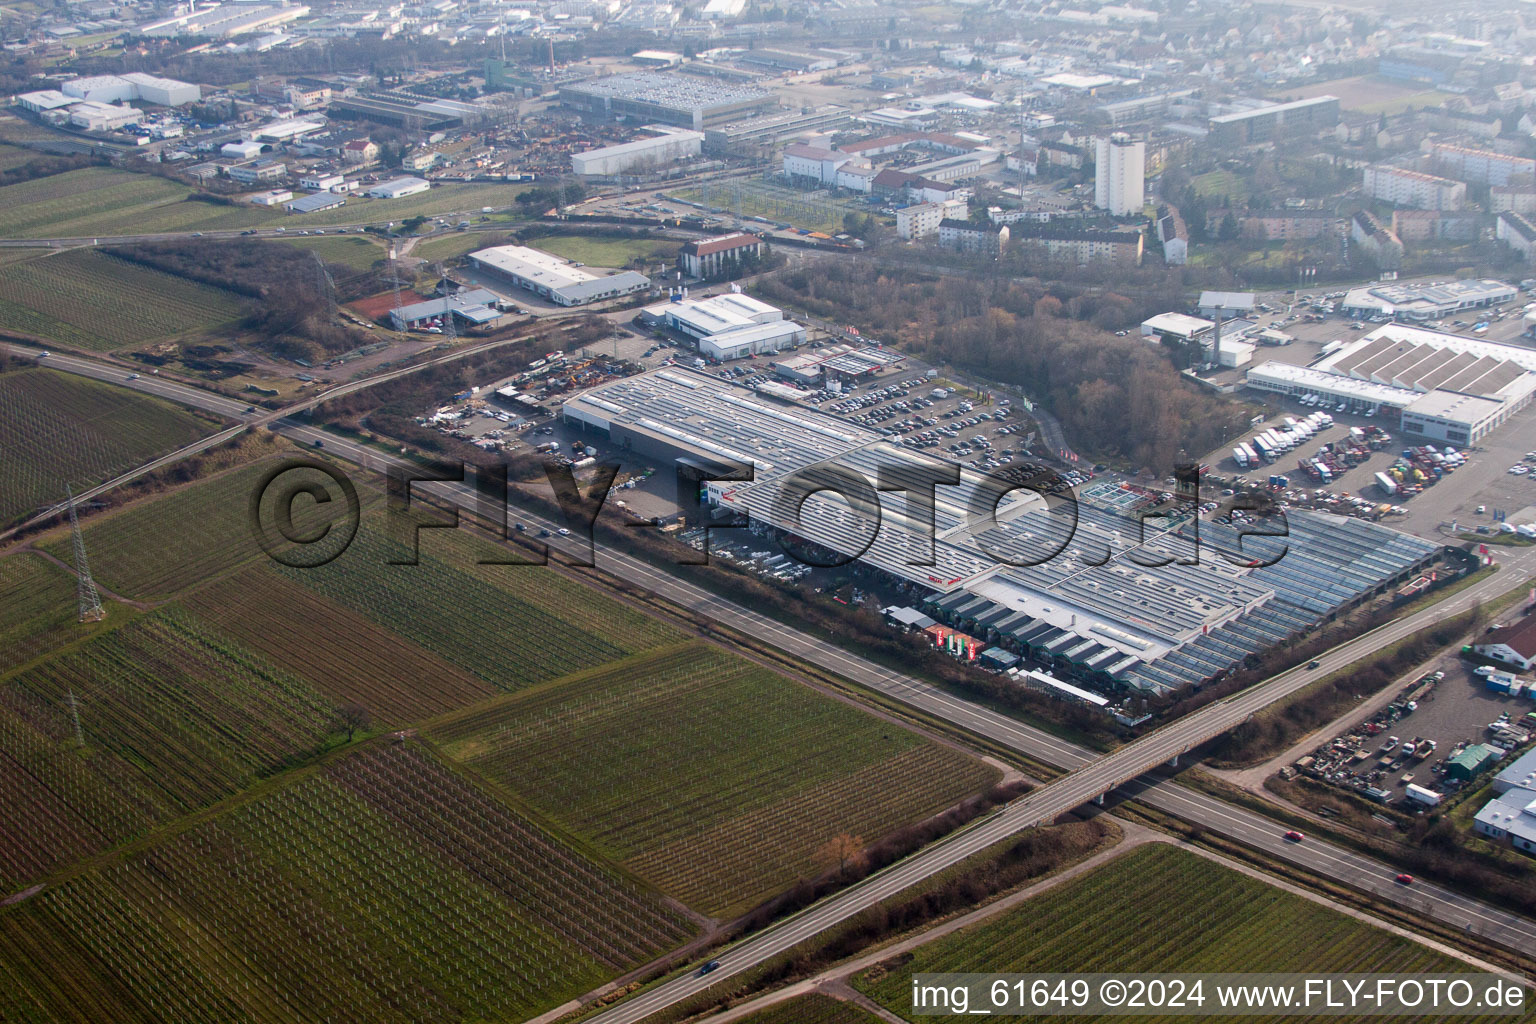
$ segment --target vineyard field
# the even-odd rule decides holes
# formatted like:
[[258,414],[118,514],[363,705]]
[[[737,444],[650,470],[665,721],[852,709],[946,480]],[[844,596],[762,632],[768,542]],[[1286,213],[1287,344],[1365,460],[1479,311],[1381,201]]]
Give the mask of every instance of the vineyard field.
[[241,315],[242,305],[230,293],[122,260],[95,249],[73,249],[55,256],[39,258],[0,267],[0,328],[94,350],[109,350],[205,330],[233,321]]
[[363,617],[328,601],[263,565],[252,565],[211,586],[194,591],[185,601],[198,617],[271,659],[275,664],[306,679],[336,704],[357,704],[368,710],[377,726],[400,726],[489,698],[496,692],[490,685]]
[[835,835],[847,833],[871,840],[942,809],[997,780],[995,771],[968,756],[936,744],[711,645],[693,642],[645,654],[450,716],[430,729],[446,752],[486,772],[604,852],[695,909],[720,917],[743,910],[819,870],[817,855]]
[[789,999],[742,1018],[738,1018],[738,1024],[879,1024],[881,1019],[856,1004],[817,993]]
[[76,583],[69,572],[38,554],[22,551],[0,559],[0,608],[4,608],[4,619],[0,623],[0,678],[32,659],[81,635],[87,628],[77,622]]
[[409,553],[385,539],[382,524],[370,530],[367,518],[355,541],[341,557],[320,568],[283,570],[293,580],[389,629],[502,690],[514,690],[678,639],[677,631],[542,566],[474,566],[470,553],[491,550],[460,531],[424,531],[418,565],[389,565]]
[[[250,561],[266,558],[256,541],[249,518],[249,502],[263,476],[278,463],[265,459],[86,522],[82,525],[96,581],[125,596],[146,600],[166,598],[196,584],[212,580]],[[60,558],[69,558],[69,537],[58,534],[46,549]],[[366,516],[373,499],[372,492],[359,488]],[[295,502],[296,515],[302,516],[306,508]]]
[[498,801],[414,743],[379,740],[152,847],[90,871],[0,912],[0,1019],[24,1021],[396,1022],[522,1019],[543,1012],[687,940],[696,928],[660,896],[589,858]]
[[8,171],[24,165],[33,161],[46,158],[45,154],[22,147],[5,144],[0,144],[0,171]]
[[163,809],[133,783],[131,766],[109,752],[74,745],[66,712],[28,699],[26,694],[0,685],[0,897],[20,889],[46,873],[132,837],[164,816]]
[[186,200],[192,191],[186,186],[160,177],[92,166],[0,188],[0,237],[35,238],[80,238],[135,233],[202,230],[243,227],[281,216],[247,206],[230,206]]
[[85,745],[118,761],[131,786],[155,806],[186,811],[202,807],[318,750],[336,729],[332,705],[301,678],[276,668],[174,605],[141,617],[21,670],[0,684],[0,699],[21,709],[35,730],[69,738],[72,693]]
[[65,499],[66,485],[72,485],[77,493],[162,453],[193,441],[209,431],[208,422],[169,403],[104,383],[40,368],[30,368],[0,375],[0,450],[6,453],[4,473],[0,473],[0,522],[5,522]]
[[[1343,972],[1422,973],[1466,971],[1465,963],[1169,844],[1150,844],[1135,849],[1087,875],[1038,896],[990,920],[915,949],[913,957],[885,973],[856,977],[854,985],[897,1014],[921,1021],[962,1020],[959,1016],[911,1016],[911,976],[916,973],[949,972]],[[1183,1020],[1177,1016],[1141,1016],[1138,1020]],[[1252,1020],[1211,1016],[1205,1020]],[[1499,1017],[1458,1018],[1493,1021]]]

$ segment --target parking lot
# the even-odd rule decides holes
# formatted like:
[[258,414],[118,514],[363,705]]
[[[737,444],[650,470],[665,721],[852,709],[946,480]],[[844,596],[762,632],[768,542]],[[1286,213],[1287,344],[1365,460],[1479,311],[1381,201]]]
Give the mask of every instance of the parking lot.
[[[1396,417],[1366,416],[1363,410],[1328,408],[1336,423],[1272,464],[1240,470],[1232,460],[1231,446],[1290,417],[1300,419],[1322,406],[1305,405],[1292,398],[1244,391],[1242,397],[1265,407],[1265,420],[1251,431],[1207,455],[1204,461],[1215,470],[1262,485],[1274,474],[1288,475],[1291,488],[1361,499],[1373,507],[1386,503],[1399,511],[1388,513],[1393,526],[1421,536],[1449,540],[1458,535],[1493,536],[1503,529],[1495,514],[1513,527],[1536,522],[1536,463],[1524,457],[1536,447],[1536,407],[1526,409],[1476,445],[1462,450],[1467,461],[1417,495],[1388,495],[1376,484],[1375,473],[1389,470],[1404,449],[1425,443],[1421,438],[1401,436]],[[1270,361],[1306,366],[1318,359],[1324,346],[1336,341],[1350,342],[1381,326],[1380,318],[1375,322],[1315,313],[1301,296],[1337,300],[1342,291],[1326,293],[1266,293],[1255,296],[1260,306],[1252,319],[1261,327],[1279,330],[1296,339],[1289,345],[1259,347],[1253,354],[1254,364]],[[1297,459],[1314,457],[1323,446],[1340,441],[1351,427],[1378,426],[1392,435],[1392,443],[1326,483],[1311,479],[1297,469]],[[1526,296],[1499,309],[1474,310],[1422,326],[1443,332],[1525,347],[1536,344],[1522,335]],[[1212,378],[1216,383],[1241,384],[1247,367],[1219,372]]]
[[1404,791],[1409,782],[1449,795],[1480,784],[1480,780],[1464,782],[1446,775],[1446,761],[1468,745],[1484,743],[1517,750],[1532,730],[1521,722],[1536,709],[1536,701],[1493,692],[1473,671],[1475,666],[1451,649],[1365,707],[1350,728],[1325,741],[1289,769],[1410,811],[1418,808],[1404,802]]

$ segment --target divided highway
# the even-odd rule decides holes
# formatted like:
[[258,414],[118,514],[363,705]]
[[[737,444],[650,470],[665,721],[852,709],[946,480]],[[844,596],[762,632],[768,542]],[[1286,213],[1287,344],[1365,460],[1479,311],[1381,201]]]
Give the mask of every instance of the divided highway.
[[[598,568],[762,640],[804,660],[1048,764],[1067,769],[1068,773],[864,882],[736,944],[720,956],[721,968],[707,976],[688,975],[669,981],[594,1018],[608,1024],[627,1024],[768,958],[1008,836],[1117,790],[1157,809],[1324,876],[1529,954],[1536,954],[1536,923],[1420,880],[1407,887],[1394,884],[1395,868],[1322,842],[1285,843],[1274,820],[1169,782],[1144,779],[1144,773],[1209,739],[1313,681],[1442,618],[1525,583],[1536,561],[1536,549],[1510,557],[1502,571],[1437,604],[1382,626],[1319,657],[1319,668],[1291,670],[1199,711],[1104,756],[849,653],[825,641],[734,604],[677,576],[602,546],[595,555]],[[306,445],[323,439],[326,452],[375,471],[410,464],[313,427],[285,420],[274,428]],[[471,511],[478,500],[467,485],[437,483],[416,486]],[[157,392],[192,405],[223,413],[222,398],[176,384],[177,394]],[[121,370],[88,360],[74,359],[57,367],[122,382]],[[547,538],[551,546],[578,557],[585,545],[575,539]],[[415,369],[411,368],[343,387],[350,390]],[[534,515],[520,514],[528,525],[556,527]],[[306,406],[343,392],[338,387],[309,401]],[[144,378],[122,383],[151,391]]]

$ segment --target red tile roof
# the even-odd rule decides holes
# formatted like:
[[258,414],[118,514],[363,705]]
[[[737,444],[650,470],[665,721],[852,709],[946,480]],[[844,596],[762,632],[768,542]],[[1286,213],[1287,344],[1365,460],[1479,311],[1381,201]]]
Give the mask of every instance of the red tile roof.
[[738,232],[727,235],[687,242],[682,251],[691,255],[702,256],[714,253],[757,244],[761,241],[759,236],[742,232]]
[[1508,646],[1523,658],[1528,659],[1536,658],[1536,613],[1526,617],[1522,622],[1509,626],[1498,627],[1488,633],[1478,641],[1478,646],[1500,644]]

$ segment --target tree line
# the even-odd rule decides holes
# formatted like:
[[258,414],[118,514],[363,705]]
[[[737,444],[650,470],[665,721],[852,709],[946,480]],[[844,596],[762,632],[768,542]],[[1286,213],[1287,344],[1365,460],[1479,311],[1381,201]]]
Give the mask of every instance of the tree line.
[[881,267],[862,261],[821,261],[779,273],[759,283],[764,296],[833,320],[856,323],[866,336],[888,340],[914,356],[1017,386],[1060,420],[1074,444],[1095,456],[1120,459],[1163,476],[1187,453],[1200,454],[1217,447],[1246,427],[1251,412],[1241,404],[1197,389],[1181,377],[1164,352],[1133,335],[1117,337],[1112,330],[1132,330],[1144,317],[1186,304],[1181,289],[1154,286],[1135,298],[1107,290],[1082,291],[1013,278],[940,276],[913,269]]
[[316,362],[373,342],[373,337],[339,322],[332,315],[331,301],[340,303],[379,292],[386,286],[376,271],[358,271],[342,265],[324,263],[316,254],[286,243],[254,240],[220,241],[189,240],[166,243],[145,243],[116,247],[110,250],[114,256],[193,281],[230,291],[252,300],[242,326],[260,336],[253,346],[284,358]]

